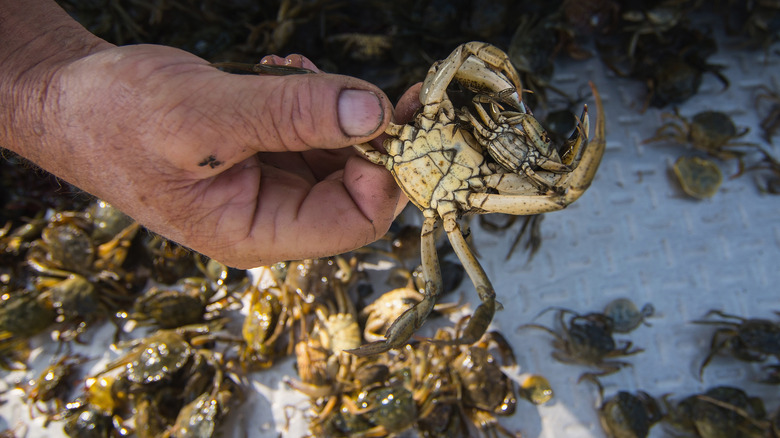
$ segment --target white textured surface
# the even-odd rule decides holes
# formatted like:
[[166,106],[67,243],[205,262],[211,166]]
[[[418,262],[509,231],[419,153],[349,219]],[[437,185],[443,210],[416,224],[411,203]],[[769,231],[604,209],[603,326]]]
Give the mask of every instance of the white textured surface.
[[[521,372],[541,373],[549,378],[557,395],[552,403],[538,408],[521,399],[515,416],[501,419],[502,424],[526,437],[603,437],[595,409],[596,389],[589,383],[575,383],[585,367],[558,363],[551,356],[550,335],[537,330],[515,331],[520,322],[529,322],[546,307],[563,306],[581,313],[600,311],[613,298],[628,297],[640,306],[650,301],[657,313],[646,325],[627,335],[615,335],[619,339],[628,339],[646,352],[627,358],[634,366],[602,379],[608,396],[619,390],[644,390],[654,396],[670,393],[686,395],[721,383],[744,387],[750,394],[764,396],[770,411],[778,406],[777,389],[754,382],[760,377],[760,367],[724,358],[716,359],[705,373],[703,383],[697,379],[698,366],[706,354],[713,328],[689,323],[715,308],[737,315],[773,318],[772,310],[780,310],[780,268],[780,197],[758,193],[751,173],[735,180],[726,179],[720,191],[712,199],[697,201],[686,197],[670,177],[671,164],[688,150],[675,146],[642,143],[662,122],[659,109],[640,113],[645,93],[642,83],[613,77],[598,60],[560,65],[553,83],[572,92],[591,79],[599,86],[607,116],[607,151],[592,187],[579,201],[564,211],[548,214],[542,225],[543,243],[540,251],[528,265],[522,253],[505,262],[504,257],[520,223],[501,235],[487,233],[475,223],[471,230],[483,264],[505,308],[497,314],[493,327],[506,335],[518,358]],[[767,84],[778,69],[778,55],[765,59],[763,52],[735,52],[724,46],[710,62],[727,65],[731,86],[726,92],[715,78],[706,74],[700,93],[678,108],[686,117],[708,108],[731,114],[736,124],[752,129],[744,140],[764,144],[758,125],[760,120],[753,103],[757,85]],[[304,396],[285,389],[280,376],[295,373],[289,358],[270,370],[253,375],[258,392],[232,413],[227,435],[275,437],[284,429],[288,414],[294,420],[283,436],[301,436],[306,428],[300,413],[307,407]],[[28,421],[26,408],[12,391],[0,411],[10,427]],[[40,430],[40,418],[30,424],[28,437],[57,436],[57,425]],[[478,301],[468,278],[459,288],[474,306]],[[103,353],[109,336],[98,335],[93,339],[95,349]],[[721,165],[725,176],[736,173],[736,162]],[[545,325],[552,325],[552,311],[535,321]],[[664,436],[661,426],[656,426],[650,436]],[[22,378],[20,373],[6,375],[6,381]],[[778,148],[769,148],[778,157]]]

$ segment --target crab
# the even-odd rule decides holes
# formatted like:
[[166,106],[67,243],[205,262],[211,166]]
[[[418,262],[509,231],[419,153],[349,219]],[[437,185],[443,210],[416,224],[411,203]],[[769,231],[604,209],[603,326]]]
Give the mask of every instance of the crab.
[[46,423],[59,412],[60,412],[65,404],[63,400],[71,387],[79,366],[88,359],[78,355],[66,355],[44,369],[37,379],[31,379],[20,386],[26,393],[28,398],[30,418],[34,418],[34,408],[38,412],[47,416]]
[[763,131],[763,137],[766,142],[772,144],[772,138],[776,133],[780,127],[780,88],[773,79],[773,87],[764,86],[757,87],[760,91],[756,96],[754,100],[755,107],[760,110],[762,114],[765,114],[764,118],[761,120],[760,125]]
[[195,324],[218,317],[227,309],[237,302],[232,290],[227,292],[225,296],[218,295],[218,291],[213,288],[209,280],[199,277],[189,277],[179,280],[173,287],[163,286],[153,286],[134,302],[135,311],[129,316],[142,323],[149,323],[154,324],[163,329],[170,329],[186,325]]
[[[486,437],[518,437],[520,433],[514,433],[500,424],[499,417],[514,415],[517,403],[517,385],[503,370],[516,367],[517,363],[513,350],[502,334],[496,331],[489,331],[474,345],[450,345],[451,340],[460,336],[466,317],[460,319],[454,327],[439,328],[431,342],[423,343],[414,348],[407,346],[403,352],[413,352],[412,362],[416,365],[411,368],[413,374],[417,374],[418,385],[427,384],[436,376],[442,383],[453,382],[455,393],[448,396],[446,391],[438,396],[437,402],[443,408],[448,406],[460,415],[451,412],[449,416],[460,417],[460,430],[465,431],[467,436]],[[455,436],[454,431],[448,427],[456,417],[446,421],[438,415],[426,421],[432,425],[437,425],[436,430],[424,436]],[[546,380],[542,378],[528,382],[529,386],[535,386],[543,393]]]
[[[231,377],[221,376],[215,380],[211,388],[207,388],[198,396],[191,401],[182,406],[173,424],[160,436],[173,438],[184,437],[201,437],[206,438],[220,435],[215,431],[229,411],[233,401],[243,395],[241,389]],[[135,428],[138,430],[145,425]],[[139,423],[138,418],[135,423]]]
[[315,310],[318,319],[318,323],[315,329],[323,346],[336,355],[340,355],[342,351],[356,348],[360,346],[362,340],[360,327],[357,322],[357,312],[344,289],[345,285],[335,282],[333,302],[329,302],[327,306],[318,306]]
[[[387,168],[411,201],[423,212],[424,220],[421,231],[421,254],[425,283],[423,299],[400,316],[388,329],[385,338],[349,351],[358,355],[374,354],[402,346],[425,321],[442,290],[442,280],[434,238],[434,230],[440,221],[456,253],[473,283],[482,302],[475,310],[461,338],[454,339],[452,343],[465,344],[474,343],[484,334],[499,304],[492,284],[463,236],[458,221],[463,214],[497,212],[518,215],[529,215],[560,210],[580,198],[594,178],[605,149],[604,119],[601,101],[596,88],[592,86],[598,113],[594,138],[589,138],[589,119],[586,105],[575,131],[558,153],[552,148],[545,133],[522,102],[520,78],[505,52],[487,43],[471,42],[459,46],[444,60],[433,64],[422,86],[420,100],[423,106],[413,125],[390,124],[386,131],[391,137],[384,143],[386,154],[366,144],[357,145],[356,149],[369,161]],[[466,110],[456,111],[447,94],[447,87],[454,82],[474,92],[479,120]],[[511,167],[507,169],[489,156],[503,156]],[[483,144],[488,144],[488,153],[483,151]],[[490,109],[481,108],[484,100]]]
[[[602,426],[608,437],[613,438],[643,438],[647,437],[651,428],[662,419],[662,413],[657,401],[643,390],[632,393],[625,391],[620,391],[613,396],[601,402],[598,414]],[[603,400],[603,391],[600,391],[599,398]]]
[[365,316],[366,320],[364,327],[363,335],[366,340],[373,341],[382,341],[385,337],[380,333],[385,333],[390,323],[396,319],[411,306],[421,301],[423,297],[423,294],[411,287],[407,287],[397,288],[385,293],[369,305],[363,308],[361,312]]
[[718,386],[709,389],[703,393],[690,395],[675,403],[669,401],[666,396],[662,399],[665,409],[664,422],[670,426],[669,435],[676,436],[694,436],[704,438],[717,438],[734,437],[757,438],[776,435],[767,433],[772,426],[766,418],[766,412],[762,398],[748,395],[743,389],[729,386]]
[[536,405],[542,405],[550,401],[554,397],[554,392],[548,379],[542,375],[538,374],[531,374],[523,379],[520,385],[519,392],[520,396],[525,399]]
[[609,302],[605,307],[603,314],[611,319],[613,324],[612,329],[614,333],[629,333],[638,327],[642,324],[650,326],[646,319],[653,316],[655,312],[654,306],[650,303],[645,304],[640,310],[631,300],[625,298],[618,298]]
[[[250,302],[242,329],[243,346],[240,352],[240,360],[243,367],[251,369],[270,367],[278,357],[292,354],[296,344],[309,335],[308,325],[318,306],[324,305],[321,298],[330,295],[335,283],[341,286],[342,278],[349,275],[345,270],[351,269],[347,262],[339,257],[333,258],[311,259],[276,264],[268,270],[274,278],[275,285],[260,289],[256,284],[249,288]],[[330,313],[321,308],[319,316],[323,325],[327,325]],[[331,320],[335,332],[339,317],[335,315]]]
[[[382,341],[385,337],[380,333],[385,333],[390,324],[411,307],[423,299],[425,295],[415,287],[413,275],[407,271],[407,282],[405,286],[388,291],[361,310],[360,317],[366,320],[363,324],[363,337],[368,341]],[[434,312],[442,314],[453,313],[461,307],[460,303],[439,303],[434,306]]]
[[682,116],[676,108],[674,113],[666,113],[661,116],[666,120],[656,131],[654,136],[643,141],[643,144],[660,141],[675,144],[688,145],[713,157],[722,160],[738,159],[739,167],[738,173],[732,177],[740,176],[744,170],[744,156],[748,153],[741,148],[756,148],[758,144],[738,140],[748,134],[749,128],[738,128],[727,114],[717,111],[701,111],[690,118]]
[[[598,313],[579,314],[571,310],[563,308],[550,308],[542,311],[557,310],[556,319],[561,329],[561,333],[545,326],[533,323],[521,325],[515,330],[519,331],[528,328],[540,329],[550,334],[554,337],[553,345],[556,350],[551,354],[554,358],[563,363],[588,365],[599,369],[594,372],[584,372],[577,381],[590,380],[601,390],[601,385],[597,378],[615,373],[624,367],[632,365],[628,362],[616,359],[640,353],[645,350],[638,348],[632,348],[631,341],[616,341],[613,336],[614,329],[612,318],[604,314]],[[565,318],[567,314],[571,316],[567,323]]]
[[[359,347],[362,341],[360,326],[357,321],[357,313],[345,290],[345,285],[336,279],[333,290],[333,301],[317,307],[315,311],[317,320],[311,332],[304,335],[304,339],[294,344],[299,374],[303,382],[288,381],[288,385],[312,396],[332,396],[340,390],[340,385],[349,373],[353,372],[356,368],[355,362],[357,358],[343,351]],[[331,409],[338,398],[329,397],[330,406],[326,411]]]
[[723,179],[720,169],[716,163],[711,160],[698,157],[686,157],[684,156],[677,159],[673,167],[674,174],[675,174],[683,191],[688,195],[696,199],[704,199],[709,198],[715,195],[720,187]]
[[[748,362],[763,362],[772,357],[780,360],[780,322],[758,318],[745,318],[716,310],[711,310],[704,317],[718,316],[721,320],[711,319],[695,320],[695,324],[714,325],[720,326],[712,333],[709,352],[699,368],[699,378],[702,378],[705,369],[718,353],[729,353],[737,359]],[[770,371],[776,365],[770,365]],[[770,374],[769,381],[774,379]],[[779,317],[780,312],[775,312]]]

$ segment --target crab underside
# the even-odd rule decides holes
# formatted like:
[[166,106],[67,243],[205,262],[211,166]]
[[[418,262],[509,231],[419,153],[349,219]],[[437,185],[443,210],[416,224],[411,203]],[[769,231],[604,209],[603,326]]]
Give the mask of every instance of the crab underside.
[[[474,311],[461,337],[447,342],[455,344],[474,343],[484,334],[499,304],[492,284],[464,238],[457,220],[465,214],[502,213],[517,215],[533,215],[562,209],[579,198],[590,185],[596,173],[605,149],[604,116],[600,97],[596,88],[591,84],[597,110],[595,137],[589,138],[589,117],[586,105],[573,135],[559,148],[552,145],[548,135],[522,101],[522,86],[517,72],[503,51],[487,43],[471,42],[457,47],[445,60],[434,63],[425,79],[420,95],[423,106],[413,123],[405,125],[390,124],[386,131],[391,136],[385,143],[386,155],[363,143],[355,147],[370,161],[386,167],[409,198],[423,213],[421,256],[425,280],[424,299],[399,316],[388,329],[385,340],[376,341],[348,351],[360,356],[374,354],[402,346],[423,323],[433,308],[442,289],[442,280],[434,238],[434,229],[441,223],[456,253],[478,292],[481,303]],[[471,102],[459,109],[455,108],[447,93],[452,84],[472,92]]]

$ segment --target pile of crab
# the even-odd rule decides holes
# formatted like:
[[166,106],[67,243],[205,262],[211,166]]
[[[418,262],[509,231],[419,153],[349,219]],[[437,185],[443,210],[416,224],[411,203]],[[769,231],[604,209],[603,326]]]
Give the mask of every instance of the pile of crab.
[[[229,358],[216,349],[216,342],[231,313],[237,310],[249,284],[245,273],[207,259],[145,230],[136,222],[106,203],[96,199],[83,208],[66,210],[45,209],[32,218],[9,216],[0,233],[0,362],[7,382],[17,381],[17,388],[28,399],[30,419],[43,415],[45,425],[60,419],[67,436],[123,436],[143,429],[148,436],[210,436],[216,422],[226,411],[227,400],[241,392]],[[109,352],[107,365],[97,367],[95,328],[103,327],[108,320],[116,326],[113,339],[118,356]],[[201,428],[197,435],[192,435],[193,428]]]
[[[520,386],[504,372],[503,367],[516,368],[515,354],[500,332],[490,331],[473,345],[458,345],[451,342],[462,335],[465,317],[453,327],[439,328],[432,339],[412,342],[399,349],[363,356],[348,353],[365,342],[381,339],[386,329],[398,316],[424,299],[418,269],[407,269],[408,257],[400,250],[384,254],[377,246],[349,255],[276,265],[267,270],[273,278],[270,287],[256,290],[244,327],[248,349],[241,362],[246,365],[267,366],[293,351],[299,377],[285,379],[286,384],[310,397],[309,430],[312,436],[335,437],[395,436],[410,429],[429,437],[518,435],[500,424],[497,417],[513,415],[519,396],[537,404],[546,403],[553,395],[548,381],[541,375],[526,374]],[[366,305],[364,267],[377,256],[389,255],[394,262],[387,283],[403,282]],[[463,274],[460,264],[450,263],[447,270],[446,292],[456,289]],[[459,309],[460,303],[436,305],[436,314],[448,314]],[[279,299],[288,304],[277,306],[271,313],[265,303]],[[401,246],[398,236],[393,236],[394,248]],[[254,324],[262,319],[273,324]]]
[[[421,228],[405,228],[406,239],[398,251],[411,253],[416,271],[401,264],[393,271],[402,284],[368,304],[361,301],[366,253],[376,257],[376,249],[329,258],[282,263],[266,268],[271,279],[261,285],[248,281],[247,276],[144,231],[137,223],[99,200],[83,211],[50,211],[24,223],[9,222],[0,231],[0,256],[3,262],[0,308],[0,366],[22,370],[29,359],[29,340],[48,336],[60,343],[55,356],[39,376],[26,375],[19,385],[29,399],[31,417],[43,413],[47,421],[62,420],[68,436],[213,436],[230,406],[248,390],[247,374],[272,366],[278,359],[295,353],[300,379],[288,383],[311,397],[313,409],[311,432],[319,436],[383,436],[414,428],[429,436],[466,436],[476,428],[478,434],[515,436],[495,419],[514,412],[518,389],[498,365],[514,365],[514,353],[500,334],[487,328],[499,307],[493,287],[465,239],[457,221],[466,214],[496,212],[527,216],[561,209],[578,199],[591,184],[604,151],[604,119],[598,94],[593,87],[598,113],[595,138],[590,136],[587,106],[569,139],[555,145],[523,101],[520,78],[504,52],[486,43],[467,43],[431,67],[419,95],[423,107],[411,124],[389,126],[385,154],[362,144],[357,148],[367,159],[385,166],[425,217]],[[471,279],[482,303],[453,328],[441,328],[429,341],[408,341],[430,314],[451,310],[436,300],[459,283],[464,271]],[[83,374],[82,367],[96,359],[72,352],[89,340],[89,328],[104,320],[115,322],[114,351],[104,365]],[[522,384],[518,394],[536,403],[547,401],[552,393],[543,376],[534,376]],[[460,263],[439,261],[434,234],[440,222]],[[73,381],[82,382],[75,397]]]

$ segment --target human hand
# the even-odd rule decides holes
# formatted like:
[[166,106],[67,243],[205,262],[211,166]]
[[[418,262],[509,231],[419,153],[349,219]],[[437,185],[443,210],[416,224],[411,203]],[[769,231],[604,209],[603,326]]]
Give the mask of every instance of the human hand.
[[[149,45],[115,47],[102,42],[89,55],[61,63],[47,75],[47,85],[36,114],[30,116],[33,134],[9,147],[47,170],[121,209],[151,230],[231,266],[247,268],[276,261],[328,255],[354,249],[382,236],[406,201],[388,171],[361,158],[348,146],[376,138],[389,123],[393,108],[379,88],[355,78],[326,74],[278,76],[231,75],[211,67],[208,62],[184,51],[168,47]],[[289,62],[316,70],[306,58],[292,56]],[[402,101],[405,108],[416,106],[416,93],[410,92]],[[271,57],[266,62],[279,63],[281,58]]]

